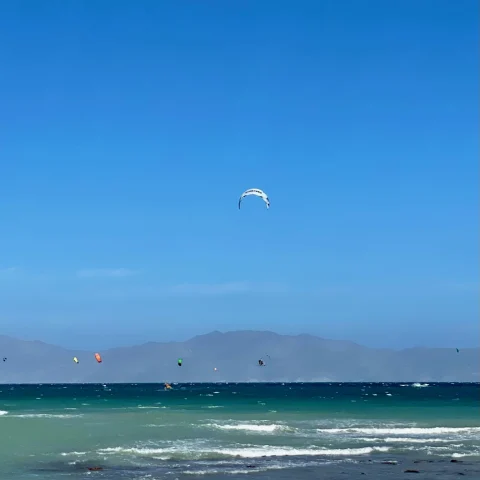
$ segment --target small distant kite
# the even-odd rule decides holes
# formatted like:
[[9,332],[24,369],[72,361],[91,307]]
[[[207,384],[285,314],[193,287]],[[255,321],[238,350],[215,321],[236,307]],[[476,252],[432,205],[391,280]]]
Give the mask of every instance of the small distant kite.
[[267,210],[270,206],[270,201],[266,193],[263,191],[259,189],[249,189],[245,191],[244,191],[240,197],[238,204],[238,208],[240,209],[243,198],[244,198],[251,195],[256,196],[262,198],[266,205]]
[[95,355],[94,355],[96,360],[98,363],[102,363],[102,359],[99,353],[95,353]]
[[73,357],[73,361],[77,364],[79,363],[79,361],[77,357]]
[[177,363],[178,366],[181,367],[183,362],[182,358],[178,358]]

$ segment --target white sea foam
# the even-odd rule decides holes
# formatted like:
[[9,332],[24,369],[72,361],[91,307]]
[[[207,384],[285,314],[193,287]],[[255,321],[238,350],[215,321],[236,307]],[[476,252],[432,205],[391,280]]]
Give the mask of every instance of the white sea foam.
[[276,431],[284,430],[288,430],[290,428],[284,425],[274,424],[235,424],[231,425],[227,424],[224,425],[212,423],[214,424],[205,424],[206,427],[210,427],[223,430],[231,430],[251,432],[260,433],[272,433]]
[[144,456],[152,456],[160,460],[178,459],[182,458],[191,460],[198,459],[225,457],[256,458],[265,457],[306,456],[351,456],[366,455],[375,452],[388,452],[391,448],[383,446],[377,446],[357,448],[334,449],[320,448],[299,448],[287,447],[265,446],[237,448],[210,448],[203,446],[199,449],[199,445],[191,446],[182,446],[162,448],[142,447],[115,447],[100,449],[97,453],[106,455],[125,454]]
[[[471,457],[475,457],[480,456],[480,450],[477,450],[468,452],[460,453],[453,453],[451,456],[455,458]],[[447,456],[446,454],[445,456]]]
[[[255,466],[254,471],[250,468],[236,469],[227,470],[223,469],[193,470],[186,470],[182,471],[182,474],[193,475],[225,474],[227,473],[231,475],[246,474],[252,473],[252,471],[257,472],[264,472],[272,470],[278,470],[282,469],[291,468],[292,464],[282,464],[280,465],[275,465],[261,466]],[[326,462],[323,464],[327,464],[330,462]]]
[[451,441],[450,439],[432,438],[421,438],[399,437],[386,437],[382,438],[376,437],[366,437],[362,438],[356,438],[356,440],[367,442],[375,442],[398,443],[420,443],[418,444],[427,443],[447,443]]
[[[228,472],[221,470],[212,469],[210,470],[197,470],[199,471],[192,470],[188,470],[182,471],[182,474],[193,475],[206,475],[219,474],[223,474],[227,473],[233,475],[244,474],[248,474],[252,472],[252,469],[239,470],[241,469],[228,470]],[[258,473],[258,472],[262,472],[267,471],[272,469],[271,467],[269,468],[255,468],[254,471]]]
[[466,434],[480,433],[480,427],[428,427],[424,428],[414,427],[410,427],[406,428],[325,428],[317,429],[317,432],[331,434],[343,434],[358,433],[366,435],[407,435],[411,434],[416,435],[443,434],[447,434],[468,433]]
[[462,448],[464,446],[461,444],[451,444],[447,446],[426,446],[428,445],[420,446],[411,446],[407,448],[408,450],[413,451],[425,451],[429,454],[436,454],[439,452],[452,452],[452,449],[458,448]]
[[21,414],[11,415],[11,417],[20,418],[59,418],[63,419],[68,418],[79,418],[84,416],[81,414],[52,414],[42,413],[38,413],[36,414]]
[[0,410],[0,416],[7,415],[8,413],[8,411]]
[[[450,444],[447,446],[412,446],[406,449],[412,451],[420,451],[425,452],[429,455],[433,455],[443,457],[457,458],[462,457],[476,457],[480,456],[480,448],[473,446],[469,448],[462,444]],[[463,451],[454,451],[460,449]]]

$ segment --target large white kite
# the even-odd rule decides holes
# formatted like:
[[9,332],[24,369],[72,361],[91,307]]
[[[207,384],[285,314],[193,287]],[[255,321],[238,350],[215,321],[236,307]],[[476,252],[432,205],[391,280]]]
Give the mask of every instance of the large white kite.
[[270,206],[270,201],[266,193],[263,191],[259,189],[249,189],[242,193],[238,203],[238,207],[240,210],[242,200],[247,196],[253,195],[261,198],[264,200],[267,210]]

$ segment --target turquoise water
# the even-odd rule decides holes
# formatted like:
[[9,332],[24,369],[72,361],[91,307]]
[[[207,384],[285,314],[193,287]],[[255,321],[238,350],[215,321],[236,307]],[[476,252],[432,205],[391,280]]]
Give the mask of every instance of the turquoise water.
[[[0,385],[0,479],[29,479],[88,478],[92,475],[107,479],[128,478],[192,478],[198,473],[204,478],[217,473],[247,473],[253,462],[257,471],[282,470],[302,466],[321,466],[328,462],[350,462],[360,458],[403,454],[427,457],[458,458],[480,457],[480,384],[283,384],[195,384],[173,385],[173,390],[165,391],[162,384],[62,385]],[[94,473],[87,469],[98,466],[103,469]]]

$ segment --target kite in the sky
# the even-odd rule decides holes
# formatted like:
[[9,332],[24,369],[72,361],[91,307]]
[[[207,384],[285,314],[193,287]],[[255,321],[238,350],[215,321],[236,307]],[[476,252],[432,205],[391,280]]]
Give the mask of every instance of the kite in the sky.
[[250,195],[256,196],[262,198],[266,205],[267,210],[270,206],[270,201],[266,193],[263,191],[259,189],[249,189],[245,191],[244,191],[240,197],[238,204],[238,208],[240,209],[243,198],[247,196],[252,196]]

